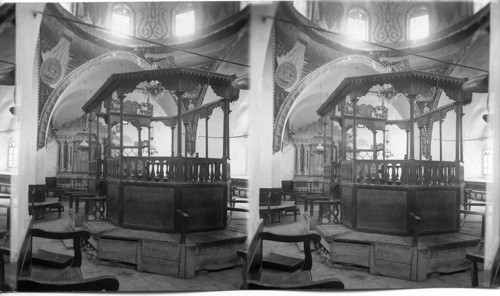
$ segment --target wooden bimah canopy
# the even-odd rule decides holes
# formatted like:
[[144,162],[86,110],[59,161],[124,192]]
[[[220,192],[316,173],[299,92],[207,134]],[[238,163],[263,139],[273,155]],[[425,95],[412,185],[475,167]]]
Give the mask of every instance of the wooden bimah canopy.
[[[462,85],[468,80],[436,74],[417,71],[406,71],[345,78],[317,111],[325,123],[338,124],[341,128],[341,140],[337,142],[332,141],[331,145],[337,154],[325,168],[330,174],[331,188],[338,188],[335,192],[341,192],[342,206],[342,223],[351,228],[362,231],[402,235],[413,234],[412,214],[422,218],[420,229],[421,234],[452,232],[459,231],[460,203],[464,187],[462,131],[462,106],[471,102],[471,94],[463,90]],[[454,161],[443,161],[442,124],[450,110],[456,111]],[[391,124],[406,132],[406,154],[396,158],[386,153],[386,128]],[[373,155],[367,159],[366,155],[360,156],[361,149],[358,144],[360,129],[365,129],[373,133]],[[439,160],[433,160],[430,145],[432,138],[432,129],[435,122],[439,122]],[[397,97],[399,101],[398,109],[394,108],[402,119],[389,119],[388,106],[395,103]],[[371,93],[378,97],[380,104],[360,103]],[[443,92],[452,102],[439,106],[439,100]],[[377,133],[382,133],[382,144],[377,139]],[[418,140],[415,140],[415,128],[419,130]],[[415,147],[419,149],[415,156]]]
[[[97,159],[91,160],[89,167],[89,184],[105,184],[108,201],[108,221],[121,227],[137,229],[170,232],[178,232],[181,221],[175,213],[179,210],[189,216],[187,231],[205,231],[227,228],[227,200],[230,193],[229,149],[229,103],[239,98],[239,90],[233,87],[232,83],[236,77],[188,68],[170,68],[166,69],[113,74],[82,108],[90,121],[103,119],[108,126],[108,139],[104,141],[105,153],[97,153]],[[207,157],[188,157],[193,154],[188,152],[188,133],[182,138],[182,125],[187,130],[189,123],[205,117],[208,135],[208,120],[213,111],[220,106],[223,113],[223,158],[208,158],[208,140],[206,144]],[[148,85],[147,93],[157,95],[162,92],[169,92],[177,105],[177,114],[172,116],[153,117],[153,106],[148,97],[146,102],[137,102],[125,99],[127,94],[135,91],[142,82]],[[172,156],[152,156],[150,131],[152,122],[161,122],[172,129]],[[220,99],[198,107],[187,108],[183,95],[201,87],[210,87]],[[129,123],[137,128],[139,142],[136,146],[125,146],[123,142],[124,136],[124,123]],[[119,124],[119,144],[113,142],[111,128]],[[148,141],[142,141],[141,132],[144,127],[148,130]],[[99,130],[96,138],[89,127],[89,143],[95,138],[99,139]],[[132,150],[134,155],[124,155],[124,149]],[[174,128],[177,128],[177,139],[174,138]]]

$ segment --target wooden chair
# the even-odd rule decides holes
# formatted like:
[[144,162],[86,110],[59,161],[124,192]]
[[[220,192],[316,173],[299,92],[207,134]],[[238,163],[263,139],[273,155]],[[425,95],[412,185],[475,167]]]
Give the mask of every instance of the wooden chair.
[[29,205],[29,211],[33,216],[36,221],[37,217],[37,213],[42,213],[42,219],[44,218],[45,210],[56,209],[59,214],[59,218],[61,218],[61,213],[64,209],[61,202],[59,197],[47,197],[47,192],[44,185],[29,185],[28,197]]
[[[103,276],[84,279],[80,269],[82,261],[81,245],[81,241],[91,238],[89,231],[63,232],[50,232],[38,229],[31,229],[28,234],[27,238],[23,244],[18,262],[17,291],[23,292],[86,291],[117,291],[119,288],[119,283],[117,279],[111,276]],[[33,260],[32,247],[32,241],[33,237],[38,237],[50,239],[73,239],[74,255],[68,267],[64,268],[54,268],[50,262],[36,262]]]
[[[471,276],[471,287],[479,287],[478,273],[479,269],[478,268],[478,264],[484,264],[485,256],[478,254],[467,253],[465,258],[472,263]],[[490,281],[489,282],[490,287],[500,287],[500,246],[499,246],[492,264]]]
[[[263,224],[262,220],[247,250],[238,252],[238,256],[242,257],[245,260],[242,272],[243,278],[242,289],[262,289],[271,290],[278,289],[301,290],[324,289],[344,289],[344,284],[340,281],[336,279],[332,279],[317,281],[312,281],[311,271],[312,265],[311,242],[320,243],[321,237],[317,234],[295,235],[279,235],[267,232],[263,232]],[[303,242],[305,259],[302,260],[298,270],[293,272],[286,271],[287,265],[275,262],[272,264],[266,263],[266,256],[263,255],[263,243],[265,240],[269,241],[286,242],[290,243],[299,242]]]

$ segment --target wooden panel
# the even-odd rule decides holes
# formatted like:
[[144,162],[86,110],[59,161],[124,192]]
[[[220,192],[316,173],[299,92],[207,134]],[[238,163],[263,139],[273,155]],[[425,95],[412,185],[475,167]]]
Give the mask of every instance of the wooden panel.
[[118,203],[119,195],[119,184],[117,183],[111,182],[108,180],[107,196],[108,198],[108,220],[116,224],[118,221],[118,216],[119,216],[118,212],[119,202]]
[[342,197],[341,214],[341,218],[342,222],[347,223],[345,224],[351,225],[351,212],[352,192],[352,188],[350,187],[345,187],[345,185],[342,189]]
[[377,190],[372,188],[366,189],[358,188],[357,193],[357,228],[370,229],[375,231],[400,232],[406,232],[407,220],[407,214],[406,191]]
[[[259,206],[268,206],[268,202],[272,206],[280,205],[281,204],[282,196],[282,189],[280,188],[260,188],[259,193]],[[269,195],[270,192],[270,197]]]
[[231,267],[237,265],[241,262],[237,254],[237,250],[243,250],[247,247],[245,243],[239,243],[241,244],[236,244],[219,246],[215,246],[210,248],[202,249],[198,248],[197,250],[195,264],[196,262],[196,270],[206,269],[209,270],[218,270]]
[[331,246],[331,259],[333,262],[344,263],[352,264],[366,267],[370,266],[369,260],[370,258],[370,245],[359,244],[349,243],[333,242]]
[[102,259],[112,260],[112,261],[129,263],[136,264],[136,260],[137,258],[136,254],[137,250],[137,242],[133,241],[117,240],[105,239],[101,239],[99,243],[99,258]]
[[147,257],[158,258],[170,260],[175,261],[179,261],[179,244],[170,244],[165,242],[161,242],[151,241],[144,240],[142,244],[142,256]]
[[457,228],[456,224],[458,212],[457,203],[457,198],[459,198],[456,191],[447,191],[443,190],[439,191],[432,190],[427,190],[423,191],[415,191],[415,212],[422,220],[419,226],[421,231],[452,230]]
[[205,187],[182,187],[183,193],[182,207],[189,216],[188,225],[188,230],[212,228],[219,227],[219,228],[224,226],[224,211],[225,201],[223,188]]
[[143,186],[136,186],[125,184],[124,187],[124,225],[128,226],[152,229],[161,229],[174,230],[174,188]]
[[143,256],[141,266],[142,264],[142,270],[148,272],[174,277],[178,277],[179,267],[179,262],[170,260]]
[[392,244],[385,244],[375,243],[373,253],[374,258],[372,259],[371,273],[381,275],[408,280],[411,279],[412,248],[407,246],[400,246]]
[[465,258],[465,254],[468,252],[475,252],[475,248],[458,248],[456,249],[451,249],[439,251],[430,252],[428,260],[428,273],[438,272],[443,273],[449,273],[464,270],[468,268],[467,260]]

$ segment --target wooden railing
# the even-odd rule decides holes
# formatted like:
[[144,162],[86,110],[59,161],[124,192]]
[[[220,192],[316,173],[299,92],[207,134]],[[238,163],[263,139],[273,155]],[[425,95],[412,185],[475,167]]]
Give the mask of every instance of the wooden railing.
[[91,160],[89,163],[89,176],[95,176],[101,178],[105,178],[106,174],[106,161],[104,160]]
[[331,162],[330,167],[330,180],[332,180],[334,182],[339,182],[341,177],[341,164],[337,162]]
[[228,180],[229,173],[226,159],[204,158],[159,157],[118,157],[116,158],[111,158],[107,160],[107,177],[111,178],[130,181],[153,182],[180,182],[203,183],[223,182]]
[[459,162],[433,161],[407,160],[348,160],[341,163],[341,180],[344,182],[380,185],[421,185],[430,186],[459,185],[463,180],[463,171]]

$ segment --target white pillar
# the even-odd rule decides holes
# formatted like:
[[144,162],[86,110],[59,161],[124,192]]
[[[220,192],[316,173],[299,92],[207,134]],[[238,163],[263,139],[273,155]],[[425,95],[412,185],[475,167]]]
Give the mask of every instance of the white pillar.
[[277,1],[272,3],[255,4],[251,6],[252,11],[251,15],[252,31],[250,38],[250,62],[252,69],[250,72],[252,84],[249,97],[252,98],[249,102],[248,117],[252,119],[252,124],[249,125],[249,135],[252,139],[249,143],[249,178],[250,200],[249,209],[250,211],[248,229],[249,233],[253,235],[259,220],[258,202],[259,198],[259,188],[274,186],[273,178],[280,177],[282,172],[273,170],[273,79],[274,75],[272,67],[272,32],[273,20],[268,18],[263,19],[263,16],[274,16],[278,5]]
[[17,186],[13,186],[11,205],[11,262],[18,259],[21,242],[26,234],[30,219],[28,212],[28,184],[35,184],[37,179],[36,162],[37,140],[37,108],[32,107],[38,105],[38,65],[37,46],[38,36],[42,14],[33,15],[35,11],[43,12],[45,7],[44,3],[17,3],[16,8],[16,33],[17,37],[16,48],[16,118],[19,122],[20,131],[16,137],[19,141],[19,158],[18,167],[19,177],[13,176],[12,183]]

